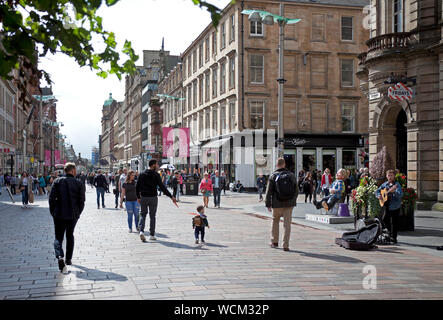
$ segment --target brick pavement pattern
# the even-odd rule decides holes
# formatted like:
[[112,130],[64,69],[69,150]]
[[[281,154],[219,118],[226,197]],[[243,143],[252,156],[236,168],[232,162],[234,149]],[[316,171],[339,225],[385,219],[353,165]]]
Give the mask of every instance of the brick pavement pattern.
[[[443,299],[443,258],[397,246],[382,246],[372,251],[348,251],[334,244],[335,232],[296,225],[292,227],[289,253],[281,249],[269,248],[271,220],[250,215],[243,207],[245,200],[234,194],[222,195],[221,209],[214,209],[211,202],[207,214],[211,228],[206,233],[206,246],[195,245],[191,223],[192,213],[202,200],[200,196],[182,196],[179,210],[164,196],[160,197],[157,218],[157,241],[142,243],[137,233],[128,233],[126,210],[114,210],[113,194],[106,194],[107,209],[97,210],[95,200],[95,191],[87,187],[87,206],[76,227],[73,265],[68,267],[70,274],[59,273],[53,250],[54,232],[46,196],[37,197],[32,209],[21,209],[19,200],[14,204],[6,200],[0,203],[0,299],[37,299],[41,300],[74,299],[251,299],[255,300],[286,299]],[[366,266],[376,266],[376,289],[364,289],[363,284]],[[281,223],[280,240],[284,228]]]

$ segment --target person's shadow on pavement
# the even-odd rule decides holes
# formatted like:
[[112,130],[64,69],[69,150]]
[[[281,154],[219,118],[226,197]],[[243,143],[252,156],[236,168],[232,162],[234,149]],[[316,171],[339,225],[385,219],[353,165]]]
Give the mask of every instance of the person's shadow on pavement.
[[90,269],[86,267],[78,265],[73,264],[72,267],[74,267],[73,270],[69,270],[69,274],[75,273],[75,276],[80,279],[100,281],[126,281],[129,279],[128,278],[122,275],[108,271],[103,271],[96,269]]
[[337,262],[348,263],[364,263],[366,262],[355,258],[337,255],[318,254],[314,253],[309,253],[301,251],[292,250],[288,252],[297,253],[298,253],[304,256],[320,259],[333,261]]
[[200,246],[191,246],[184,244],[173,242],[171,242],[158,240],[155,242],[163,245],[167,247],[182,249],[199,250],[209,250]]

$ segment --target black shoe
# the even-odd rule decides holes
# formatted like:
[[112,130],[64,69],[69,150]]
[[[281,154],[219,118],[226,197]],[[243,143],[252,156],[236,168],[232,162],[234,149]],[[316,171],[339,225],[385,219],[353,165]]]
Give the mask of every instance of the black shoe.
[[106,208],[104,204],[102,207],[105,208]]
[[59,270],[62,271],[63,271],[63,270],[65,266],[65,262],[63,258],[61,257],[58,258],[58,262]]
[[119,207],[116,205],[115,208],[116,209]]
[[96,207],[99,209],[100,209],[100,206]]
[[439,246],[435,249],[439,250],[443,250],[443,246]]
[[72,265],[72,260],[67,260],[65,261],[66,265]]

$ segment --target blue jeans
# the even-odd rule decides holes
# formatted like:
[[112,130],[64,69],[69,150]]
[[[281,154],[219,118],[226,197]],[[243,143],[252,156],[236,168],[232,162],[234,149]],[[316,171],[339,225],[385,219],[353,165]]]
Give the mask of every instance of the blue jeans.
[[29,204],[28,203],[28,186],[24,186],[25,189],[22,192],[22,203],[25,205]]
[[96,188],[97,198],[97,206],[100,207],[100,202],[99,204],[100,195],[102,199],[102,207],[105,207],[104,203],[104,199],[105,189],[102,187],[98,187]]
[[126,201],[125,204],[128,216],[128,226],[132,231],[132,225],[133,217],[135,221],[135,225],[138,229],[139,219],[139,205],[137,201]]
[[214,205],[216,206],[220,206],[220,202],[221,190],[220,188],[213,188],[214,201]]

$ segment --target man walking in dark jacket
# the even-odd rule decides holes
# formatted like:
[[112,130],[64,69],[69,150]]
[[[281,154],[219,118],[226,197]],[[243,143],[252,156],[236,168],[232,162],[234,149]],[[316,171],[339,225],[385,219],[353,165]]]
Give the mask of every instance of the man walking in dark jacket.
[[279,158],[277,161],[277,169],[269,178],[265,199],[268,210],[273,213],[273,218],[271,236],[271,247],[275,248],[278,247],[279,237],[279,228],[280,218],[284,217],[284,228],[283,247],[284,251],[289,251],[289,244],[291,228],[292,212],[297,200],[298,194],[298,187],[296,178],[294,174],[285,168],[286,164],[284,158]]
[[100,204],[99,200],[101,195],[102,203],[102,207],[105,208],[104,199],[105,191],[108,187],[108,184],[106,178],[101,172],[101,170],[99,170],[97,175],[94,178],[93,184],[96,188],[97,196],[97,206],[99,210],[100,208]]
[[62,245],[65,233],[67,241],[66,248],[66,264],[70,266],[74,248],[74,229],[79,218],[84,208],[85,198],[85,185],[80,181],[75,178],[76,174],[76,168],[74,163],[67,163],[64,168],[66,175],[56,179],[53,183],[49,199],[49,206],[50,212],[54,220],[55,230],[55,235],[54,248],[60,271],[63,271],[65,266],[64,255]]
[[140,238],[143,242],[146,241],[144,233],[145,223],[146,217],[149,210],[150,224],[150,240],[156,240],[155,234],[156,218],[156,213],[158,205],[158,199],[157,186],[161,189],[165,195],[171,198],[174,204],[178,207],[176,198],[172,196],[163,183],[161,178],[157,171],[158,171],[158,165],[156,160],[150,160],[148,169],[139,176],[136,185],[136,190],[138,201],[141,206],[141,209],[139,222]]

